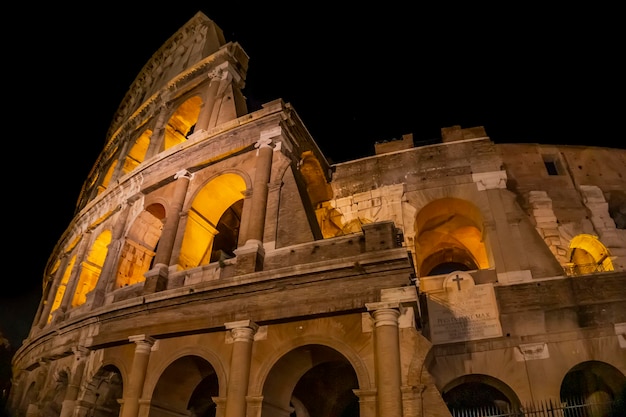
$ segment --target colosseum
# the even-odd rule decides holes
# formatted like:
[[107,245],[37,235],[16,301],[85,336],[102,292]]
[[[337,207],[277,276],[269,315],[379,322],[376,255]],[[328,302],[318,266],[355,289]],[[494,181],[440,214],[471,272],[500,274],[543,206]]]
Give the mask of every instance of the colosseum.
[[142,68],[115,113],[102,149],[82,187],[73,218],[58,241],[44,271],[43,295],[29,334],[12,359],[13,380],[6,411],[14,417],[397,417],[454,416],[477,409],[484,415],[525,416],[547,409],[557,415],[607,416],[624,395],[626,379],[626,149],[536,144],[495,144],[482,127],[443,126],[439,142],[416,146],[412,134],[376,144],[372,156],[335,164],[329,163],[292,106],[279,98],[250,113],[243,93],[249,57],[238,42],[227,42],[220,28],[200,11],[171,36]]

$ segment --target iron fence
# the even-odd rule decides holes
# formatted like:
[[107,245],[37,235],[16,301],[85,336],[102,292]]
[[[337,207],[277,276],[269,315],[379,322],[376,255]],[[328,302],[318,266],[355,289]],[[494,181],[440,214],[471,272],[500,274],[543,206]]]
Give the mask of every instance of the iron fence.
[[618,417],[613,412],[614,402],[590,402],[583,399],[577,399],[573,398],[561,402],[549,400],[526,405],[522,407],[511,407],[509,404],[497,406],[489,406],[473,408],[451,408],[450,411],[453,417]]

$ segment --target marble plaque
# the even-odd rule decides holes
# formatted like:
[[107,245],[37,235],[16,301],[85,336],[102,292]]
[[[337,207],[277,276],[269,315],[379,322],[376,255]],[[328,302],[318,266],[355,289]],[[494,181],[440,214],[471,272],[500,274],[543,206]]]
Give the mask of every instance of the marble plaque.
[[502,336],[502,332],[493,285],[489,284],[475,285],[474,281],[470,274],[463,272],[453,272],[444,281],[442,290],[430,292],[427,299],[431,340],[433,344],[449,343],[472,340],[476,340]]

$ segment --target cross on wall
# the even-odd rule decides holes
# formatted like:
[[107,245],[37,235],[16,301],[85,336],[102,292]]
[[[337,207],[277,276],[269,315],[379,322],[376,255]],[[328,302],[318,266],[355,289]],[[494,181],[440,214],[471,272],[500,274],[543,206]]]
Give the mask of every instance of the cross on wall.
[[462,290],[461,289],[460,282],[461,281],[465,279],[461,277],[457,274],[456,273],[456,277],[451,280],[455,282],[456,282],[458,291]]

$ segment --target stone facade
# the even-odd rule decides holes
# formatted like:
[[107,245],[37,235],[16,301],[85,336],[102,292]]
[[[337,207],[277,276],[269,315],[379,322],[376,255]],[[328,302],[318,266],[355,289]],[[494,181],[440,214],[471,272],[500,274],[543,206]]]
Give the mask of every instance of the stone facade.
[[249,57],[237,43],[227,43],[217,25],[199,12],[157,51],[133,83],[114,118],[104,148],[83,186],[74,219],[59,239],[45,272],[44,293],[29,336],[13,358],[13,384],[7,408],[15,417],[53,416],[396,417],[451,416],[451,408],[489,405],[513,409],[538,401],[566,402],[575,395],[588,401],[616,401],[626,382],[626,150],[604,148],[493,143],[482,127],[444,127],[441,142],[414,148],[412,135],[377,145],[372,157],[330,165],[291,105],[278,99],[248,113],[242,91]]

